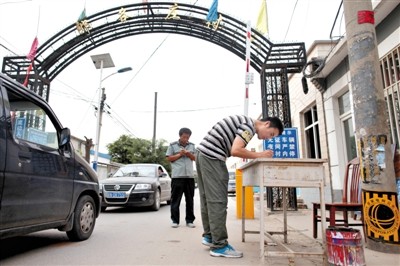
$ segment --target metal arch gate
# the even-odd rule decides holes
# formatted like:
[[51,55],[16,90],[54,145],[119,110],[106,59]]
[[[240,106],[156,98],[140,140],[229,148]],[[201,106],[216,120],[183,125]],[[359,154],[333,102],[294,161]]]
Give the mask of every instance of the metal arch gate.
[[[87,17],[78,23],[73,23],[59,32],[39,47],[34,61],[32,73],[28,73],[27,69],[31,63],[25,56],[15,56],[3,58],[2,72],[22,83],[27,77],[28,83],[27,87],[48,101],[50,92],[50,83],[60,72],[77,59],[92,50],[109,42],[134,35],[154,33],[164,33],[179,34],[201,39],[220,46],[245,60],[246,56],[246,42],[247,24],[219,11],[219,21],[212,23],[207,23],[206,19],[209,9],[184,3],[176,4],[164,2],[147,2],[115,7]],[[251,65],[260,75],[263,117],[270,116],[277,116],[282,119],[286,127],[291,127],[288,80],[288,73],[300,73],[306,63],[306,55],[304,42],[294,43],[274,44],[254,29],[251,29],[251,43],[250,50]],[[272,197],[268,205],[272,209],[281,207],[280,191],[269,193]],[[290,191],[289,208],[297,209],[295,191]]]

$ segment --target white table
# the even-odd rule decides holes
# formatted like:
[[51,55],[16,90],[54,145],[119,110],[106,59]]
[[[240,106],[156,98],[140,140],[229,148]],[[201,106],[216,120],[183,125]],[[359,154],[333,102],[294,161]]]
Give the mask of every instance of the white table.
[[[303,257],[318,256],[323,256],[324,262],[326,262],[326,244],[325,233],[326,223],[324,193],[325,176],[324,165],[322,165],[328,161],[320,159],[293,159],[264,158],[260,159],[256,159],[246,163],[239,167],[242,172],[242,241],[245,242],[245,233],[260,233],[260,258],[264,259],[265,256],[279,256],[290,257],[299,256]],[[287,189],[283,189],[283,202],[284,228],[283,232],[267,232],[265,229],[264,204],[264,187],[280,187],[285,188],[296,187],[319,188],[321,208],[321,230],[323,241],[323,253],[313,253],[295,252],[285,245],[287,242],[287,206],[286,197]],[[246,186],[259,186],[260,190],[260,231],[245,231],[245,217],[244,213],[245,199],[244,195]],[[266,237],[273,240],[272,235],[277,233],[284,234],[284,243],[276,243],[286,249],[286,252],[270,251],[265,251],[265,245]],[[310,223],[313,221],[310,217]]]

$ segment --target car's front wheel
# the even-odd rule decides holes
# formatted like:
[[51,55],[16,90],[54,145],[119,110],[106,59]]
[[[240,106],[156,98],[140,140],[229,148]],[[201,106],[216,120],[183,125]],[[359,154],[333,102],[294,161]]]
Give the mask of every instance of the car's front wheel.
[[161,201],[161,196],[160,191],[161,190],[157,189],[154,194],[154,202],[151,208],[153,209],[151,210],[158,211],[160,209]]
[[72,241],[82,241],[88,239],[91,235],[94,229],[96,218],[96,207],[93,198],[87,195],[83,195],[78,201],[75,207],[73,223],[73,229],[67,232],[68,238]]

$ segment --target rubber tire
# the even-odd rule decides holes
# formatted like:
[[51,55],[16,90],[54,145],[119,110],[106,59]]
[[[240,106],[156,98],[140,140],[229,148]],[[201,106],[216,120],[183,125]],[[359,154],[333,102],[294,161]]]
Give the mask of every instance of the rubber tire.
[[88,239],[91,235],[94,229],[96,220],[96,207],[93,198],[87,195],[85,195],[79,198],[75,207],[73,222],[73,226],[72,230],[66,232],[68,237],[72,241],[82,241]]
[[161,202],[161,198],[160,191],[161,190],[157,189],[154,195],[154,202],[152,206],[151,207],[152,210],[154,211],[158,211],[160,208]]

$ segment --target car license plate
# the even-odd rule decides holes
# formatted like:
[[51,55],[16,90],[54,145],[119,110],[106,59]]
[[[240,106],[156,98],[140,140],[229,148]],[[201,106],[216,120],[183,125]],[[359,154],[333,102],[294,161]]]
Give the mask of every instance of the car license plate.
[[124,198],[126,197],[125,192],[107,192],[106,197],[109,198]]

